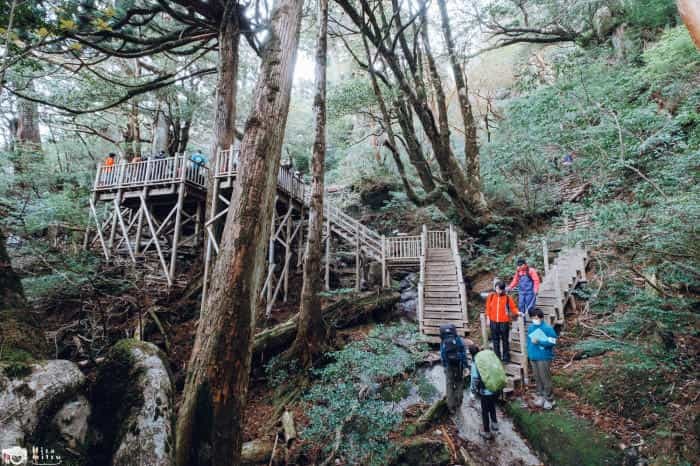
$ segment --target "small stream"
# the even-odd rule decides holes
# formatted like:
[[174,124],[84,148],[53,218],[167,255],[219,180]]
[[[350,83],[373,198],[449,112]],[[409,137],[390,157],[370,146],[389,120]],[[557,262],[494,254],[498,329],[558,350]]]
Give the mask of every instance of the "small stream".
[[[459,436],[468,443],[468,450],[474,461],[481,465],[498,466],[538,466],[542,463],[515,429],[510,418],[506,417],[501,409],[497,408],[498,425],[500,430],[495,435],[493,440],[488,441],[481,438],[479,434],[482,424],[479,399],[470,402],[470,398],[466,392],[463,403],[460,409],[452,418],[459,432]],[[445,377],[443,368],[439,363],[421,371],[423,375],[438,391],[433,400],[424,401],[433,402],[445,395]]]

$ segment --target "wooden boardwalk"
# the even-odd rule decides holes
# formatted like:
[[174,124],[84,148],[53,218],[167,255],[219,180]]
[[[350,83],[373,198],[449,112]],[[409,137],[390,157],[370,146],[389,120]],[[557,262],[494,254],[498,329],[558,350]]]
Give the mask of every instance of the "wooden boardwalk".
[[[545,320],[551,325],[561,327],[565,322],[565,309],[574,300],[573,291],[579,284],[586,282],[586,270],[588,263],[588,252],[583,248],[578,246],[561,250],[550,266],[546,243],[543,243],[545,262],[544,276],[537,298],[537,306],[543,311]],[[527,364],[526,337],[526,328],[530,321],[529,316],[524,315],[513,323],[510,334],[510,357],[511,363],[506,365],[506,372],[508,376],[508,386],[506,391],[511,391],[518,385],[522,383],[527,384],[529,379],[529,369]],[[485,345],[492,345],[487,339],[486,315],[482,312],[480,317],[481,321],[482,339]]]
[[[220,237],[237,174],[237,154],[234,149],[220,150],[211,170],[198,166],[182,155],[168,158],[121,164],[111,167],[98,166],[90,202],[90,215],[94,225],[93,237],[86,233],[85,248],[99,244],[106,259],[122,260],[125,256],[136,266],[143,267],[146,256],[155,258],[169,287],[176,282],[176,261],[205,241],[204,276],[204,297],[208,285],[212,261],[219,248]],[[380,263],[382,287],[391,286],[390,272],[395,269],[420,271],[418,310],[421,331],[433,340],[438,338],[440,324],[453,322],[464,336],[467,331],[467,304],[458,249],[458,238],[455,229],[429,231],[424,225],[420,235],[384,236],[343,212],[340,207],[328,199],[324,202],[325,284],[329,290],[332,240],[341,241],[352,246],[355,251],[356,289],[360,288],[363,264],[372,261]],[[301,266],[303,241],[310,202],[310,188],[299,175],[283,166],[278,173],[276,202],[272,214],[272,228],[269,240],[268,269],[261,294],[268,313],[277,300],[287,301],[290,269]],[[207,187],[213,184],[209,218],[204,218]],[[100,202],[104,208],[98,212]]]

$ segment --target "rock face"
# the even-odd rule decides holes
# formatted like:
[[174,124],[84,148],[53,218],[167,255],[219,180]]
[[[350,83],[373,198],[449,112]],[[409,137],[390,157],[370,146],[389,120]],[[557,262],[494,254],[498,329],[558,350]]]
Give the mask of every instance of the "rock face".
[[84,386],[86,379],[79,369],[74,363],[64,360],[49,360],[28,365],[25,375],[8,376],[7,366],[0,365],[0,438],[0,446],[4,448],[17,445],[22,445],[38,429],[41,420],[54,414],[55,410],[61,407],[66,400],[74,399]]
[[70,449],[79,449],[83,447],[87,439],[88,427],[88,422],[91,412],[91,408],[89,402],[83,395],[79,395],[74,399],[65,404],[56,414],[53,419],[53,426]]
[[400,282],[399,287],[401,290],[401,298],[398,306],[401,313],[414,322],[417,317],[418,292],[416,287],[418,279],[417,274],[413,273],[408,273]]
[[[111,465],[118,466],[132,465],[137,458],[139,464],[146,464],[150,466],[169,466],[173,464],[174,438],[173,388],[170,375],[164,357],[157,347],[149,343],[132,340],[124,340],[116,345],[110,356],[110,360],[128,371],[128,379],[123,387],[128,390],[122,394],[122,404],[117,429],[113,438],[114,452]],[[126,367],[121,365],[126,362]]]

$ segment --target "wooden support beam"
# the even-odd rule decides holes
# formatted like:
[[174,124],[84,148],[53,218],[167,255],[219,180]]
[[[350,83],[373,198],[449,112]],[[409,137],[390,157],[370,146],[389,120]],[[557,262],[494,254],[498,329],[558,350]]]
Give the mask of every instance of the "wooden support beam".
[[302,227],[300,231],[298,239],[297,254],[297,268],[301,267],[303,262],[303,250],[304,252],[303,233],[304,231],[303,226],[305,219],[304,207],[303,202],[300,207],[300,218],[299,223]]
[[151,245],[152,244],[158,242],[157,236],[162,233],[167,233],[167,231],[165,232],[163,230],[168,224],[173,215],[177,213],[178,206],[176,204],[168,214],[164,220],[159,226],[157,220],[151,217],[151,221],[156,225],[158,225],[156,232],[156,234],[151,237],[144,247],[143,252],[146,252]]
[[129,240],[128,233],[128,229],[127,229],[121,212],[119,208],[118,200],[115,197],[114,201],[115,207],[115,211],[118,217],[118,221],[123,233],[123,238],[126,243],[128,251],[133,263],[137,263]]
[[[157,237],[155,228],[152,221],[151,214],[146,203],[145,196],[142,195],[140,196],[142,209],[144,210],[144,215],[147,221],[147,223],[153,237],[153,239]],[[165,276],[168,283],[168,286],[172,286],[172,282],[159,242],[155,240],[155,245],[163,270]]]
[[291,259],[292,226],[291,221],[292,220],[291,213],[293,208],[291,200],[288,205],[288,210],[285,221],[286,225],[286,236],[284,245],[285,247],[285,264],[283,274],[284,272],[284,283],[283,302],[287,303],[288,297],[289,278],[288,269],[289,269],[288,265]]
[[542,239],[543,256],[543,260],[544,268],[543,268],[545,275],[549,273],[549,260],[548,245],[546,239]]
[[355,290],[359,292],[360,291],[361,281],[360,270],[361,270],[360,247],[360,231],[359,222],[357,222],[355,230]]
[[169,274],[172,282],[175,278],[178,244],[181,231],[185,186],[185,167],[181,166],[181,174],[182,178],[180,182],[176,207],[175,225],[171,250],[171,256]]
[[92,197],[90,200],[90,206],[91,212],[96,224],[97,235],[99,239],[106,259],[109,260],[110,256],[109,255],[109,250],[104,240],[102,232],[102,228],[99,221],[95,207],[95,203]]
[[332,236],[331,232],[330,217],[326,218],[326,229],[327,233],[326,237],[325,254],[325,275],[324,280],[325,286],[325,290],[328,291],[330,290],[330,258],[331,236]]
[[276,196],[273,203],[272,220],[271,224],[272,226],[271,232],[269,240],[268,253],[268,260],[269,280],[267,284],[267,295],[266,302],[269,310],[270,304],[273,298],[272,282],[272,278],[275,267],[274,258],[274,249],[276,233],[275,223],[276,219],[276,208],[278,197]]

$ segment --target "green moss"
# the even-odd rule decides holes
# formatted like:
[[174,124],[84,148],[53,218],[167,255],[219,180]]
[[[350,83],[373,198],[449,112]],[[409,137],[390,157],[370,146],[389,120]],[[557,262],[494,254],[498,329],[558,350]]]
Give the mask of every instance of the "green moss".
[[383,401],[397,402],[407,397],[410,393],[410,386],[407,382],[403,381],[392,385],[383,386],[380,392],[380,396]]
[[623,454],[615,448],[614,441],[593,428],[588,422],[574,416],[563,407],[549,412],[532,412],[525,408],[521,407],[520,402],[515,401],[506,405],[507,412],[512,416],[517,427],[535,449],[546,458],[548,464],[586,466],[619,465]]

